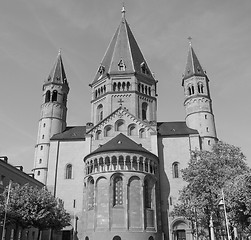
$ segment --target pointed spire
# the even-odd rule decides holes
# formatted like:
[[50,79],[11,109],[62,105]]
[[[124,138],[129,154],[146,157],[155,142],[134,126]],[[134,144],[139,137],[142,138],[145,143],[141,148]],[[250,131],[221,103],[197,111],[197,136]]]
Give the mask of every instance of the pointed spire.
[[62,84],[66,84],[68,85],[63,63],[61,53],[61,47],[58,52],[57,58],[53,67],[48,77],[45,81],[45,84],[52,83]]
[[149,68],[137,43],[125,18],[125,7],[123,6],[121,11],[122,13],[122,19],[119,26],[116,31],[100,64],[93,82],[94,83],[107,76],[107,74],[118,74],[122,75],[129,74],[144,74],[152,83],[155,82],[154,78]]
[[205,77],[206,75],[193,49],[192,44],[192,38],[190,37],[188,38],[189,42],[189,47],[187,61],[185,71],[183,76],[182,85],[183,85],[185,79],[189,78],[193,76],[201,76]]

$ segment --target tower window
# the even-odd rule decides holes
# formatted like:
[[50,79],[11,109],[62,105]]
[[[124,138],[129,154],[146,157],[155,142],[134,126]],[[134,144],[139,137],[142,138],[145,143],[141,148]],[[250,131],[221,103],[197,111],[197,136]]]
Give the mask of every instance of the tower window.
[[38,171],[37,175],[40,176],[40,171]]
[[142,105],[142,120],[147,120],[148,106],[149,105],[145,102],[143,102]]
[[44,127],[47,125],[44,123],[43,126]]
[[208,141],[208,145],[210,146],[211,145],[211,141],[209,139]]
[[193,85],[189,85],[188,88],[188,94],[190,95],[194,94],[194,86]]
[[179,164],[180,163],[177,162],[173,163],[172,170],[173,168],[173,178],[179,178]]
[[50,96],[51,94],[49,90],[46,92],[45,99],[45,103],[49,102],[50,100]]
[[207,127],[206,126],[206,131],[209,132],[209,128]]
[[42,135],[42,139],[44,139],[44,135]]
[[127,82],[126,86],[127,84],[127,91],[131,90],[130,89],[130,82]]
[[66,167],[66,171],[65,178],[68,179],[72,179],[72,165],[70,164],[69,163]]
[[54,90],[52,96],[52,100],[53,102],[57,101],[57,92],[58,91]]
[[205,115],[205,119],[207,119],[207,115]]
[[40,146],[40,150],[43,150],[43,146]]
[[39,164],[43,163],[42,162],[42,159],[39,159]]
[[199,93],[203,93],[204,91],[204,87],[202,83],[200,81],[198,84],[198,91]]
[[97,111],[97,122],[99,122],[103,120],[103,106],[101,103],[99,106],[98,104]]
[[113,205],[116,206],[122,206],[123,204],[123,180],[121,176],[116,176],[113,181]]
[[117,85],[115,81],[113,84],[113,91],[117,91],[116,90]]

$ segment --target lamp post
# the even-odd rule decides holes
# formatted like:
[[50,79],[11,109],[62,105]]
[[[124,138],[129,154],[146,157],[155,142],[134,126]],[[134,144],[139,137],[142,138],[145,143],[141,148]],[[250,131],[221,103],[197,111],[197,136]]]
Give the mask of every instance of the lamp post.
[[222,198],[219,203],[220,204],[218,204],[221,209],[223,207],[225,221],[226,227],[227,236],[227,240],[231,240],[231,239],[229,231],[228,218],[227,219],[226,207],[225,202],[223,188],[222,191]]

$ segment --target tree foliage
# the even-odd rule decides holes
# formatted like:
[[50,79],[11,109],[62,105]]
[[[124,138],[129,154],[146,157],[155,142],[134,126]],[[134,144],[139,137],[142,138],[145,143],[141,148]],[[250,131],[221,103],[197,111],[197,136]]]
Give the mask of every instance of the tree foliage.
[[250,235],[251,233],[251,175],[250,173],[246,173],[236,177],[232,181],[227,183],[225,190],[226,200],[226,204],[228,212],[228,216],[231,222],[243,232]]
[[[19,184],[14,183],[11,187],[7,209],[7,223],[15,224],[24,228],[34,227],[40,230],[39,231],[50,228],[55,229],[61,229],[66,226],[70,225],[70,215],[64,210],[62,202],[60,199],[56,198],[48,191],[44,188],[40,189],[36,187],[33,187],[28,184],[21,186]],[[8,190],[8,186],[1,195],[0,202],[0,208],[3,209],[7,200]]]
[[195,221],[201,226],[208,227],[210,215],[216,217],[217,217],[219,211],[218,204],[222,196],[221,193],[222,188],[226,188],[227,184],[233,180],[236,177],[250,172],[250,170],[246,163],[246,158],[245,157],[239,148],[219,141],[213,148],[212,151],[192,151],[191,158],[188,167],[182,170],[182,177],[187,183],[180,193],[179,202],[175,206],[172,215],[183,216],[190,220]]

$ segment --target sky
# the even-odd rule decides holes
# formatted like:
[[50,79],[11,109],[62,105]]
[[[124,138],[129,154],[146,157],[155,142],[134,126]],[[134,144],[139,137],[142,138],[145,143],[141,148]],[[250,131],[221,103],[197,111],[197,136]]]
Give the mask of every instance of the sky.
[[251,99],[251,48],[251,0],[245,0],[138,0],[41,0],[7,0],[0,0],[0,76],[1,80],[0,97],[0,156],[8,156],[10,164],[24,166],[25,172],[30,172],[33,167],[34,149],[36,142],[42,97],[42,86],[44,81],[48,76],[60,48],[69,84],[67,126],[85,125],[90,119],[90,110],[91,90],[89,86],[93,79],[110,41],[121,20],[121,9],[124,1],[126,12],[126,18],[150,69],[158,81],[158,121],[183,121],[185,117],[183,88],[181,84],[186,62],[188,50],[188,37],[192,36],[192,45],[202,66],[207,72],[210,82],[210,88],[218,138],[223,141],[240,147],[247,158],[248,163],[251,167],[251,129],[250,125],[251,113],[250,107]]

